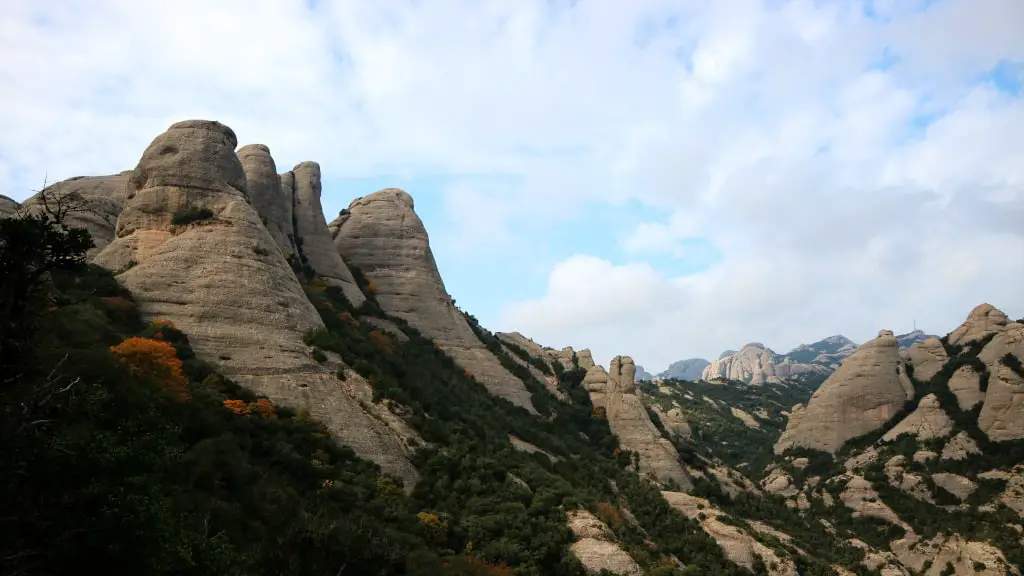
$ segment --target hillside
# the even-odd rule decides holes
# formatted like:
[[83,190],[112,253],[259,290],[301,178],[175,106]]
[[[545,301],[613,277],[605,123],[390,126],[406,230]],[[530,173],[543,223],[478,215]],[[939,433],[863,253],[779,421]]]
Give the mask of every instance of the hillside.
[[0,374],[7,389],[0,403],[5,449],[0,455],[5,509],[0,538],[5,574],[71,574],[94,564],[118,574],[445,574],[462,575],[1017,574],[1024,557],[1024,497],[1021,327],[990,305],[980,306],[943,340],[910,335],[908,349],[888,330],[859,348],[839,336],[797,349],[802,363],[752,343],[734,354],[751,360],[711,382],[669,377],[649,383],[629,355],[596,362],[587,349],[550,349],[517,332],[491,333],[448,295],[411,194],[391,187],[356,199],[331,222],[322,215],[320,165],[305,161],[280,174],[267,145],[241,146],[233,130],[217,122],[194,120],[174,124],[151,142],[132,171],[55,183],[21,205],[0,197],[0,312]]

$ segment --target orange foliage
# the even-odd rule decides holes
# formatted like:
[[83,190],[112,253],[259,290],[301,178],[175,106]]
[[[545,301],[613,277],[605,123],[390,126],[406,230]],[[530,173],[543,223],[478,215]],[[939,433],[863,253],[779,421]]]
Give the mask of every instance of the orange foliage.
[[376,288],[375,284],[371,279],[368,284],[366,290],[370,295],[374,295],[376,292]]
[[391,340],[387,335],[377,330],[373,330],[369,335],[369,338],[376,347],[388,353],[392,353],[393,351]]
[[474,376],[472,371],[468,369],[466,369],[464,373],[465,377],[468,378],[473,378],[473,376]]
[[251,407],[242,400],[225,400],[222,406],[235,413],[241,415],[250,414]]
[[158,319],[151,322],[150,326],[156,328],[169,328],[176,329],[176,327],[171,321],[164,319]]
[[613,456],[617,457],[622,451],[619,447],[615,448],[613,452]]
[[187,400],[189,396],[188,380],[183,371],[181,361],[177,358],[175,348],[169,343],[148,338],[132,337],[115,346],[110,349],[118,360],[126,366],[130,373],[137,377],[149,380],[161,388],[182,400]]
[[597,516],[606,524],[614,528],[621,524],[622,520],[620,512],[612,505],[606,502],[601,502],[596,505]]
[[264,398],[260,398],[249,407],[256,410],[263,419],[271,419],[276,418],[276,412],[275,407],[270,400]]
[[595,419],[606,419],[606,412],[605,407],[597,406],[592,409],[591,417]]
[[101,300],[106,303],[122,309],[129,309],[134,307],[134,303],[127,299],[123,297],[102,297]]
[[353,327],[359,327],[360,325],[359,321],[354,318],[351,313],[347,312],[342,312],[338,317],[340,321],[347,323]]

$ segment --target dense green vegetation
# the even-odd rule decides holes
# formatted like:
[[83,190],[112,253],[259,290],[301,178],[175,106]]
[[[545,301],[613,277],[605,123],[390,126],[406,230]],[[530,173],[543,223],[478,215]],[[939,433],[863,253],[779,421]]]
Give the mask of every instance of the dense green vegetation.
[[213,213],[209,208],[193,206],[189,206],[176,211],[172,216],[172,224],[177,225],[187,225],[196,222],[213,218]]

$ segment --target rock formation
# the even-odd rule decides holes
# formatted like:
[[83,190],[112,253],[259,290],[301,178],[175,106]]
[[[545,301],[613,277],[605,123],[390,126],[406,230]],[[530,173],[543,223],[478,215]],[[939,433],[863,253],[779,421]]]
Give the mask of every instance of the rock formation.
[[1024,378],[1012,369],[1000,363],[990,376],[984,403],[978,417],[978,426],[992,441],[1003,441],[1024,438]]
[[987,336],[1002,331],[1009,322],[1008,316],[990,304],[985,303],[974,308],[969,314],[967,320],[948,335],[948,342],[952,345],[962,345],[982,339]]
[[[217,122],[195,120],[176,123],[152,142],[130,176],[128,197],[116,225],[116,238],[97,255],[95,262],[119,273],[118,278],[131,292],[146,319],[168,319],[187,334],[197,355],[235,380],[267,395],[273,402],[306,409],[359,454],[377,462],[386,471],[404,479],[410,489],[417,475],[409,460],[401,423],[389,421],[385,410],[370,416],[359,399],[363,395],[372,400],[367,383],[356,398],[342,388],[330,370],[308,360],[302,334],[324,325],[247,197],[247,178],[234,151],[237,141],[233,130]],[[194,222],[173,224],[174,215],[192,214]]]
[[613,374],[609,375],[602,366],[596,365],[588,370],[582,385],[587,389],[594,407],[603,409],[611,430],[618,438],[622,448],[639,453],[641,472],[652,474],[662,482],[673,480],[685,490],[692,489],[692,482],[678,460],[678,453],[672,443],[664,437],[653,423],[642,401],[635,393],[632,369],[634,365],[630,357],[617,356],[612,362]]
[[[72,227],[83,228],[89,232],[95,245],[88,253],[89,257],[94,257],[115,238],[115,227],[129,191],[130,170],[115,175],[72,178],[49,186],[43,191],[55,199],[62,199],[74,208],[69,211],[66,223]],[[30,210],[40,210],[40,195],[38,194],[25,201],[24,208]]]
[[359,269],[373,285],[375,297],[383,310],[406,321],[436,343],[462,367],[469,371],[492,393],[535,412],[524,383],[508,372],[478,338],[447,292],[436,266],[425,227],[415,212],[413,199],[408,193],[392,187],[355,200],[350,204],[348,213],[342,215],[331,224],[335,232],[334,244],[340,254]]
[[301,162],[289,172],[281,175],[281,186],[286,196],[293,198],[294,234],[297,252],[301,262],[308,265],[321,277],[331,284],[341,287],[349,301],[358,308],[366,299],[356,284],[353,276],[342,257],[335,248],[330,232],[325,221],[321,204],[321,173],[319,164],[312,162]]
[[785,431],[774,448],[777,454],[791,447],[800,446],[834,453],[847,440],[876,429],[884,424],[902,408],[907,396],[898,374],[898,368],[901,362],[897,340],[891,331],[882,330],[877,338],[864,344],[853,354],[821,385],[798,415],[795,406]]
[[903,434],[910,434],[915,436],[920,440],[943,437],[949,435],[953,427],[953,422],[943,410],[937,397],[933,394],[929,394],[920,399],[916,409],[885,434],[882,439],[887,442],[891,442]]
[[908,360],[913,367],[913,375],[919,382],[928,382],[934,375],[940,371],[949,358],[941,342],[935,338],[929,338],[911,345],[907,353]]
[[645,573],[636,562],[616,543],[614,534],[604,523],[587,510],[580,509],[567,512],[567,526],[577,540],[571,547],[571,551],[580,561],[589,574],[597,574],[604,570],[623,576],[641,576]]
[[245,172],[250,201],[260,216],[270,234],[286,259],[297,257],[294,241],[294,224],[293,199],[290,192],[287,196],[282,187],[282,178],[278,174],[276,164],[267,146],[260,144],[252,144],[241,147],[237,154]]
[[15,213],[20,207],[19,203],[8,197],[0,194],[0,216],[9,216]]
[[968,364],[962,366],[955,371],[948,381],[948,387],[954,394],[957,398],[958,404],[962,410],[969,410],[984,400],[985,396],[985,392],[980,389],[980,385],[981,375],[976,371],[974,367]]
[[583,349],[576,354],[577,358],[577,363],[579,368],[584,370],[588,370],[596,365],[594,361],[590,349]]
[[690,358],[692,359],[681,360],[673,363],[663,372],[657,375],[663,378],[667,378],[690,381],[695,381],[701,378],[704,368],[710,364],[707,360],[700,358]]

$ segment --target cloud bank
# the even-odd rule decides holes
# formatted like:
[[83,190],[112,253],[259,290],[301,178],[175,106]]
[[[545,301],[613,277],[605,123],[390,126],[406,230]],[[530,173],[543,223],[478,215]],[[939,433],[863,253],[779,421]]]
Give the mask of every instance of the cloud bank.
[[[214,118],[234,127],[243,143],[268,143],[281,169],[312,158],[324,166],[326,209],[337,210],[352,198],[331,197],[331,178],[403,180],[423,210],[440,214],[431,230],[452,295],[494,329],[517,329],[550,346],[592,347],[599,362],[624,352],[654,371],[681,357],[709,357],[756,339],[780,351],[837,332],[862,341],[883,327],[906,332],[913,323],[938,334],[955,327],[975,304],[988,300],[1016,318],[1024,314],[1019,287],[1024,279],[1024,40],[1024,4],[1015,0],[826,2],[767,0],[694,1],[662,0],[387,1],[187,0],[171,3],[98,0],[49,3],[13,0],[0,4],[0,180],[17,200],[49,180],[129,168],[154,135],[181,118]],[[520,287],[473,272],[495,268],[522,279]],[[417,193],[415,182],[442,181],[429,197]]]

